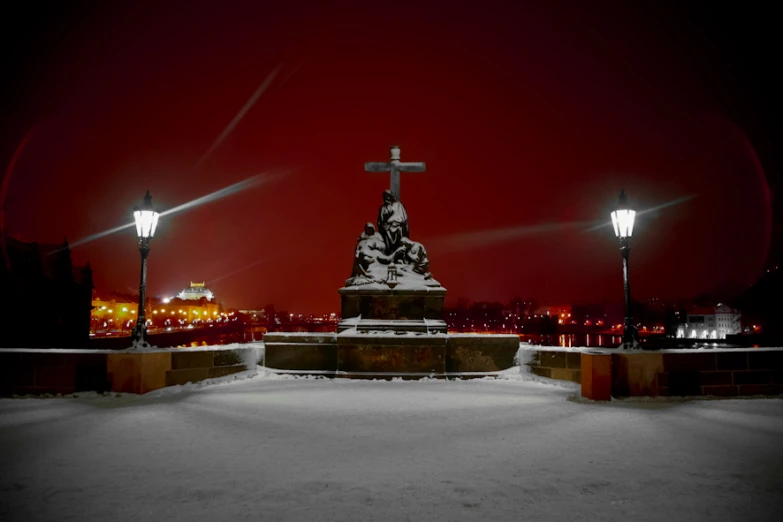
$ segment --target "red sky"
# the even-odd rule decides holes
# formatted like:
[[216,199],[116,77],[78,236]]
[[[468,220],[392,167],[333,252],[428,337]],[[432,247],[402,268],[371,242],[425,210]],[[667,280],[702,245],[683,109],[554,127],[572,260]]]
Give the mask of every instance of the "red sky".
[[[42,242],[78,239],[131,221],[130,212],[149,188],[159,209],[173,207],[270,169],[289,169],[291,174],[272,183],[161,220],[149,259],[149,293],[168,296],[194,281],[205,280],[227,306],[248,307],[274,303],[277,308],[309,312],[340,311],[337,290],[350,274],[353,246],[365,222],[374,220],[389,176],[363,172],[363,162],[387,160],[389,144],[401,145],[403,161],[426,161],[427,173],[402,175],[402,195],[409,214],[411,237],[427,246],[433,274],[449,291],[450,298],[506,300],[516,295],[557,302],[623,298],[619,249],[610,227],[586,233],[583,227],[546,227],[545,232],[520,234],[470,247],[452,239],[455,234],[520,227],[607,220],[621,187],[639,211],[690,195],[695,199],[639,217],[632,245],[631,274],[634,297],[689,297],[701,292],[730,292],[755,282],[768,254],[772,220],[767,182],[748,131],[736,117],[736,99],[746,93],[725,83],[702,34],[671,13],[620,10],[616,4],[599,7],[517,7],[484,5],[420,8],[407,3],[332,8],[284,2],[231,8],[219,3],[184,4],[164,9],[153,5],[58,13],[36,24],[36,15],[25,16],[32,31],[16,50],[14,109],[3,135],[8,159],[27,132],[34,129],[13,170],[5,202],[8,234]],[[132,228],[73,249],[76,263],[92,262],[98,289],[136,291],[139,261]],[[282,63],[281,73],[228,137],[199,167],[196,163],[270,72]]]

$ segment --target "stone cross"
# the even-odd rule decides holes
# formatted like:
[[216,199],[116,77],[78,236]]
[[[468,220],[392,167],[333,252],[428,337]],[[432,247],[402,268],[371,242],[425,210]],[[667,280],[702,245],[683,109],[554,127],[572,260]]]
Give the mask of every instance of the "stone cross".
[[425,162],[412,162],[404,163],[400,162],[400,146],[390,146],[390,163],[376,162],[369,162],[365,163],[365,172],[390,172],[390,188],[397,199],[397,201],[401,201],[400,194],[400,172],[424,172],[426,168]]

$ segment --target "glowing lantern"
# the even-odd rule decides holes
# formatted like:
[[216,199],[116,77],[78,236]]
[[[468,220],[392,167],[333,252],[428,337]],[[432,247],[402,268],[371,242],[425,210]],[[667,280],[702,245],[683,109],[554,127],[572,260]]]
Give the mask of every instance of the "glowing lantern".
[[630,238],[632,235],[636,212],[628,208],[627,199],[624,191],[621,191],[619,204],[617,210],[611,212],[611,218],[615,233],[618,238]]
[[134,216],[137,232],[139,239],[153,238],[159,218],[159,213],[152,208],[151,195],[147,190],[143,203],[141,207],[137,207],[134,212]]

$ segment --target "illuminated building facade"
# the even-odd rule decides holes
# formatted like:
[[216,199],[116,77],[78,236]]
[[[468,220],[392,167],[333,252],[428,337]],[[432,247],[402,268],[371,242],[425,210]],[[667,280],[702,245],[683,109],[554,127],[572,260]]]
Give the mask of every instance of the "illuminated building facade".
[[719,303],[716,307],[695,308],[687,313],[687,322],[682,323],[678,326],[676,338],[704,339],[725,339],[727,335],[739,334],[741,330],[741,314],[727,305]]
[[181,300],[186,301],[197,301],[203,299],[210,301],[214,301],[214,294],[209,289],[205,287],[205,282],[197,283],[191,282],[189,287],[181,291],[176,297]]
[[93,296],[90,328],[91,334],[124,334],[129,333],[135,324],[138,304],[137,297],[127,294],[122,294],[111,292],[106,292],[102,294],[96,292]]
[[192,327],[224,322],[228,315],[222,313],[213,293],[205,286],[205,282],[191,282],[189,287],[184,289],[173,298],[164,300],[159,304],[153,307],[152,314],[147,316],[151,318],[155,327]]
[[219,306],[215,303],[206,302],[206,300],[201,301],[185,300],[174,298],[165,304],[161,303],[152,309],[152,313],[149,317],[152,321],[152,326],[157,327],[171,327],[208,324],[222,321]]
[[[183,290],[176,297],[163,299],[153,298],[148,299],[145,308],[148,330],[153,331],[165,331],[186,328],[201,327],[228,321],[229,315],[222,312],[212,292],[206,288],[204,283],[191,283],[190,287]],[[93,295],[90,332],[94,335],[130,335],[136,320],[138,296],[107,292],[108,293]]]

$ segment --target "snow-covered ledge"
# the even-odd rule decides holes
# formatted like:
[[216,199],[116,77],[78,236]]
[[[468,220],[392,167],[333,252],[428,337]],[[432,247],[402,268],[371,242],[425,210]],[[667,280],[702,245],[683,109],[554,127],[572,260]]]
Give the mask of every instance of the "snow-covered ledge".
[[50,349],[0,349],[0,395],[53,394],[66,394],[78,391],[108,391],[143,394],[163,387],[194,382],[239,372],[255,367],[263,355],[263,343],[252,343],[186,348],[174,348],[112,351],[104,350]]
[[655,351],[631,351],[582,347],[567,348],[524,345],[520,346],[519,363],[526,365],[532,373],[543,377],[581,383],[583,396],[597,400],[606,400],[611,397],[656,396],[708,396],[727,397],[760,395],[777,396],[783,393],[783,348],[675,349]]

